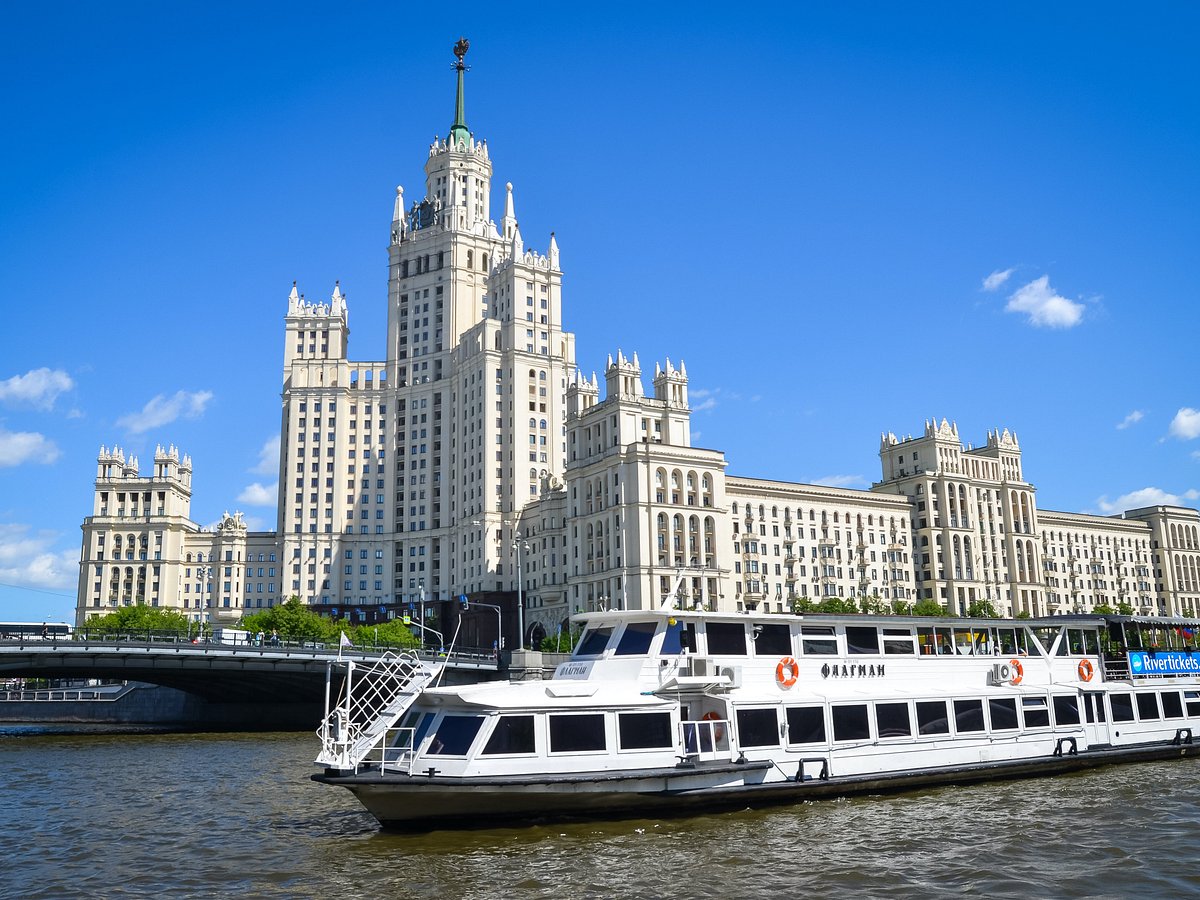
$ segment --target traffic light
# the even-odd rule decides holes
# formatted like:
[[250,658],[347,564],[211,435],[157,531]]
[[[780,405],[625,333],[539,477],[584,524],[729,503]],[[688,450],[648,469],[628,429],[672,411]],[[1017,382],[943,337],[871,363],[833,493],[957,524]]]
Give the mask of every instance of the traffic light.
[[465,593],[459,596],[460,607],[462,611],[468,611],[469,607],[469,602],[468,597]]

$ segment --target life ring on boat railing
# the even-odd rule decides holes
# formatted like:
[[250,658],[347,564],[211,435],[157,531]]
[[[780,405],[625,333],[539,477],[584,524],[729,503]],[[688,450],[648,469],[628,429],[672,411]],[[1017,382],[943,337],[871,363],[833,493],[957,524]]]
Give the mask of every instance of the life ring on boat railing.
[[1094,668],[1091,662],[1086,659],[1082,659],[1078,665],[1078,670],[1079,678],[1086,683],[1092,680],[1094,673]]
[[777,682],[784,688],[789,688],[795,684],[798,679],[799,669],[795,658],[790,656],[784,656],[777,665],[776,672]]
[[[712,727],[714,743],[721,741],[724,735],[724,728],[722,724],[716,724]],[[720,723],[722,720],[720,714],[715,711],[709,711],[702,716],[702,721],[716,722]]]
[[1013,672],[1010,682],[1013,686],[1020,684],[1023,679],[1023,667],[1021,663],[1018,659],[1013,659],[1009,661]]

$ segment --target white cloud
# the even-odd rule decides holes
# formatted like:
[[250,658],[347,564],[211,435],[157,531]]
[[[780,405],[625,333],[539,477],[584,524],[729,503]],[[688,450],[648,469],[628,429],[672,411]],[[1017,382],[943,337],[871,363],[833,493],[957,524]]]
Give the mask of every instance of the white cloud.
[[1170,425],[1169,432],[1172,436],[1184,440],[1189,440],[1200,437],[1200,410],[1185,407],[1178,410]]
[[74,387],[74,382],[66,372],[42,367],[0,382],[0,401],[34,406],[41,409],[51,409],[58,396]]
[[279,435],[275,435],[266,442],[259,452],[259,459],[255,466],[248,471],[254,474],[262,474],[266,475],[277,474],[279,469],[281,440]]
[[52,546],[58,535],[50,531],[29,534],[29,526],[20,524],[0,524],[0,581],[13,585],[44,588],[74,588],[77,584],[79,572],[79,554],[77,548],[63,551],[53,551]]
[[996,270],[982,280],[982,290],[990,292],[999,289],[1009,278],[1015,270],[1012,267],[1005,270]]
[[34,432],[8,432],[0,427],[0,467],[16,466],[29,462],[44,464],[51,464],[60,457],[59,448],[42,434]]
[[174,421],[182,416],[189,418],[196,418],[203,414],[206,407],[213,397],[212,391],[187,392],[180,390],[170,397],[163,394],[155,396],[138,412],[126,414],[118,419],[116,424],[135,434],[143,433],[151,429]]
[[1127,415],[1116,427],[1119,431],[1125,429],[1140,421],[1144,418],[1144,412],[1140,410],[1134,410]]
[[256,482],[245,487],[237,498],[239,502],[254,506],[273,506],[277,503],[278,491],[278,482],[268,487]]
[[1115,514],[1126,510],[1159,505],[1185,505],[1200,498],[1200,491],[1191,488],[1180,494],[1173,494],[1155,487],[1146,487],[1123,495],[1110,502],[1105,495],[1096,500],[1098,508],[1105,514]]
[[1036,327],[1071,328],[1081,323],[1084,308],[1082,304],[1071,301],[1057,294],[1049,285],[1047,276],[1043,276],[1020,288],[1011,295],[1005,308],[1009,312],[1028,314],[1028,322]]
[[869,485],[867,481],[862,475],[833,475],[817,479],[812,482],[812,484],[835,487],[865,487]]
[[694,413],[713,409],[717,406],[718,401],[715,395],[718,391],[712,391],[705,389],[694,389],[689,392],[689,401],[691,405],[691,411]]

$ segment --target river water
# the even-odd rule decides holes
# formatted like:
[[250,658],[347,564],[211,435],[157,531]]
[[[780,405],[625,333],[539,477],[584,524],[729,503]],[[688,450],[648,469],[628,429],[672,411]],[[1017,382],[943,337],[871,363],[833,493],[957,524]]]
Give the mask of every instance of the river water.
[[383,833],[348,792],[308,781],[318,744],[312,734],[218,735],[66,735],[0,731],[0,897],[419,897],[442,898],[547,897],[699,897],[744,898],[819,896],[1162,897],[1200,894],[1200,760],[1122,766],[1071,776],[938,789],[690,818],[548,825],[412,835]]

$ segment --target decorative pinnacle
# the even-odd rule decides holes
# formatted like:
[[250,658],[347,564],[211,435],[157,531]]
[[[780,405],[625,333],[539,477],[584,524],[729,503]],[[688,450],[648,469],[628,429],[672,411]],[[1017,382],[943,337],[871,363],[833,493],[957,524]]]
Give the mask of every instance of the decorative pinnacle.
[[456,60],[454,67],[457,72],[457,83],[455,113],[455,118],[447,142],[453,150],[461,143],[468,144],[470,140],[470,132],[465,122],[464,83],[464,73],[469,67],[464,63],[463,59],[469,47],[469,43],[466,38],[462,36],[454,46],[453,50]]

